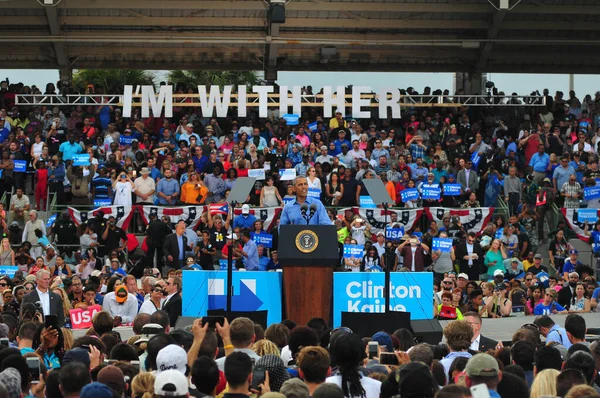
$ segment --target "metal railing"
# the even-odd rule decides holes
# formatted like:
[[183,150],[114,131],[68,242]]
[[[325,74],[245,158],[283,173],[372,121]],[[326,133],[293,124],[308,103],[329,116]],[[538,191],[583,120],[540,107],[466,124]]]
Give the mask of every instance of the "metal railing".
[[[546,100],[544,96],[519,95],[512,96],[484,95],[421,95],[400,95],[399,103],[401,107],[459,107],[463,106],[476,107],[544,107]],[[17,94],[15,100],[16,106],[71,106],[84,105],[97,107],[106,105],[123,106],[123,94],[78,94],[56,95]],[[173,105],[180,107],[201,107],[200,96],[196,94],[172,94]],[[324,94],[302,94],[300,102],[302,107],[322,107],[324,103]],[[368,107],[379,107],[379,95],[375,93],[362,93],[359,98],[370,100],[370,104],[362,105]],[[267,107],[278,107],[280,103],[281,93],[269,93],[267,97]],[[256,107],[260,105],[259,94],[246,93],[246,106]],[[137,107],[141,106],[141,95],[134,93],[132,106]],[[345,94],[345,107],[352,107],[352,94]],[[238,106],[237,100],[238,94],[231,94],[229,106]],[[391,99],[391,93],[387,97]]]

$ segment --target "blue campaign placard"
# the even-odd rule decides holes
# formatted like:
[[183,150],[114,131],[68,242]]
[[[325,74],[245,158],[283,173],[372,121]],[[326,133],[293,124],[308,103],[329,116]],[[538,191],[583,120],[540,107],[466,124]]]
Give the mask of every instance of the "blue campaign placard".
[[[220,270],[225,270],[225,272],[228,268],[228,260],[226,259],[220,259],[219,262],[219,266]],[[237,271],[237,269],[235,265],[235,261],[233,261],[232,265],[232,269],[236,271]]]
[[280,177],[280,181],[293,180],[296,178],[296,170],[293,168],[289,169],[280,169],[279,172]]
[[[232,277],[232,282],[234,293],[232,297],[232,311],[268,311],[267,320],[268,325],[281,322],[282,318],[282,273],[261,271],[244,272],[234,271]],[[182,316],[204,317],[209,310],[226,308],[227,271],[183,271],[182,278],[183,289],[182,294]]]
[[446,196],[457,196],[461,195],[461,185],[459,184],[444,184],[443,187],[443,195]]
[[266,233],[257,234],[255,233],[252,233],[252,238],[256,245],[261,245],[268,248],[272,248],[273,235]]
[[17,266],[0,266],[0,276],[8,276],[11,278],[13,278],[19,267]]
[[344,245],[343,253],[343,257],[346,258],[362,258],[364,254],[363,252],[364,250],[364,246],[362,245]]
[[[384,289],[385,279],[385,273],[361,272],[335,272],[334,276],[333,299],[333,327],[341,326],[341,312],[370,313],[384,313],[385,305]],[[411,320],[433,319],[433,287],[433,272],[398,272],[390,274],[390,311],[397,311],[410,312]]]
[[377,207],[370,196],[360,196],[359,199],[359,204],[361,208],[375,208]]
[[78,154],[73,156],[73,161],[72,165],[75,166],[89,166],[90,164],[90,155],[86,153],[87,154]]
[[112,199],[108,198],[94,198],[93,202],[94,206],[94,207],[98,207],[111,206],[112,204]]
[[283,200],[284,204],[285,205],[295,200],[295,198],[293,197],[289,198],[285,198],[284,196]]
[[584,200],[589,200],[596,199],[600,198],[600,185],[595,185],[597,186],[588,187],[584,188]]
[[126,136],[122,135],[120,138],[120,145],[124,146],[129,145],[131,145],[132,141],[136,138],[133,136]]
[[317,123],[315,120],[315,122],[308,124],[308,128],[313,132],[316,132],[317,130]]
[[582,223],[586,222],[591,223],[595,223],[598,219],[598,210],[596,209],[578,209],[578,222]]
[[422,198],[424,199],[428,199],[439,200],[441,196],[441,190],[439,186],[439,184],[423,184],[422,187]]
[[321,195],[321,190],[317,188],[309,188],[308,191],[308,197],[311,197],[316,199],[320,199]]
[[13,160],[14,166],[14,172],[26,172],[27,162],[24,160]]
[[409,201],[413,201],[418,200],[420,196],[417,188],[409,188],[402,191],[401,192],[401,201],[405,203]]
[[394,241],[398,241],[405,235],[404,227],[402,226],[398,228],[386,228],[386,239]]
[[248,177],[252,177],[257,179],[258,180],[264,180],[265,178],[265,170],[263,169],[250,169],[252,170],[248,170]]
[[471,160],[475,166],[478,166],[481,160],[481,157],[478,152],[474,152],[471,157]]
[[453,244],[453,239],[447,238],[433,238],[432,243],[432,251],[450,252],[452,248]]
[[49,217],[46,223],[46,228],[51,228],[53,225],[57,217],[57,214],[59,213],[55,213]]
[[290,126],[294,125],[298,125],[299,121],[299,115],[295,114],[286,114],[284,115],[283,116],[284,121],[285,119],[287,125]]

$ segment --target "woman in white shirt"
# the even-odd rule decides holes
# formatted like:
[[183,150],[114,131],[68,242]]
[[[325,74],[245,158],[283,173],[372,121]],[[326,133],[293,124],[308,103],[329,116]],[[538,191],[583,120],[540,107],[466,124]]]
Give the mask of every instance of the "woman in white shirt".
[[125,172],[121,172],[118,179],[113,182],[113,189],[115,193],[113,205],[119,205],[132,206],[132,193],[134,188],[134,184]]
[[320,191],[322,190],[321,185],[321,181],[317,176],[316,170],[314,167],[310,167],[307,171],[307,175],[308,189],[312,188],[317,189]]
[[140,308],[139,313],[145,313],[151,315],[160,309],[162,305],[164,299],[163,294],[163,288],[159,285],[154,285],[150,294],[150,298],[144,302]]

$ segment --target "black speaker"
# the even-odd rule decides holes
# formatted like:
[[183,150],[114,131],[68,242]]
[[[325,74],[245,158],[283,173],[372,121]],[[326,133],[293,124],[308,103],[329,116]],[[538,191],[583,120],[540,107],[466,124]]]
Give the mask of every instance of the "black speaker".
[[270,23],[274,23],[281,24],[285,23],[286,18],[285,13],[285,6],[282,4],[271,4],[269,10],[269,19]]
[[416,342],[419,343],[426,343],[434,345],[438,345],[442,341],[443,330],[438,320],[434,319],[430,320],[410,320],[410,327]]
[[230,323],[235,319],[241,317],[245,317],[250,319],[256,324],[261,325],[265,330],[267,327],[267,316],[268,312],[267,310],[259,311],[251,311],[247,312],[237,311],[232,311],[228,313],[223,310],[208,310],[206,314],[213,316],[225,316]]
[[[206,315],[213,316],[225,316],[228,320],[230,324],[235,318],[244,317],[248,318],[256,324],[261,325],[265,330],[267,327],[267,320],[268,310],[261,311],[243,312],[238,312],[234,311],[227,313],[222,310],[208,310]],[[180,316],[176,322],[175,328],[185,329],[187,327],[192,325],[194,320],[201,317],[194,317]]]
[[402,328],[410,329],[410,313],[406,312],[369,313],[342,312],[342,325],[349,328],[361,337],[370,337],[380,331],[384,331],[391,335],[396,330]]

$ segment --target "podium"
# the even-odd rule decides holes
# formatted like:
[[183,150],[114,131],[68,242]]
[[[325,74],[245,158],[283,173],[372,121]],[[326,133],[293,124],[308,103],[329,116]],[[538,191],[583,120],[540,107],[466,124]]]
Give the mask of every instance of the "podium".
[[339,262],[337,234],[335,226],[331,225],[281,225],[279,235],[279,259],[284,271],[283,272],[284,293],[285,301],[284,305],[286,317],[300,325],[306,324],[310,319],[317,317],[330,321],[333,277],[333,269]]

